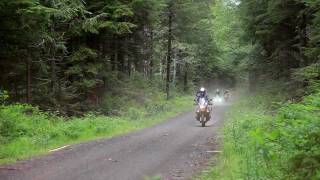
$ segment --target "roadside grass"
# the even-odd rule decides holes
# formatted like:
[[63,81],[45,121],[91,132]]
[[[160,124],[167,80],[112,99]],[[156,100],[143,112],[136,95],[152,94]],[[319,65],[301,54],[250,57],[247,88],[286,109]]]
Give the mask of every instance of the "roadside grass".
[[261,170],[255,167],[258,162],[255,156],[256,149],[255,148],[255,143],[250,141],[250,133],[247,133],[252,129],[254,129],[259,126],[261,122],[265,121],[269,116],[263,112],[265,112],[265,104],[260,102],[264,102],[263,98],[259,97],[247,97],[242,99],[241,99],[233,105],[228,111],[227,117],[227,121],[224,127],[221,131],[223,137],[223,141],[222,152],[216,163],[215,162],[216,166],[211,169],[206,173],[201,174],[197,179],[207,180],[212,179],[220,179],[224,180],[237,179],[245,179],[246,175],[254,179],[253,177]]
[[161,176],[155,176],[153,177],[145,177],[144,180],[161,180]]
[[285,101],[279,96],[275,96],[271,94],[261,94],[243,97],[229,109],[227,121],[222,131],[223,139],[222,153],[215,164],[208,172],[201,174],[194,179],[208,180],[211,179],[227,180],[234,179],[320,179],[320,96],[320,92],[307,96],[302,102],[294,103],[290,102],[280,103]]
[[20,159],[25,159],[36,155],[49,153],[49,150],[69,144],[75,144],[91,140],[102,138],[109,138],[115,136],[124,134],[157,124],[181,112],[191,110],[192,106],[192,96],[180,96],[167,101],[161,100],[150,102],[143,106],[129,107],[127,111],[118,116],[108,116],[88,114],[83,117],[69,119],[61,117],[41,111],[37,108],[27,105],[20,104],[12,105],[1,105],[0,110],[0,164],[11,163]]

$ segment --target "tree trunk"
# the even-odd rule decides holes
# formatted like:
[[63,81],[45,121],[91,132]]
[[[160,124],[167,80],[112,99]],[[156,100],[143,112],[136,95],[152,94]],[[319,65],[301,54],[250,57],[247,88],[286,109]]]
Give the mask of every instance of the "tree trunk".
[[300,44],[299,51],[301,58],[299,66],[302,67],[307,66],[309,64],[308,60],[305,56],[304,53],[304,49],[307,45],[307,40],[308,42],[307,37],[308,37],[307,32],[307,16],[304,12],[302,16],[302,21],[300,27]]
[[123,46],[124,46],[124,71],[122,72],[127,73],[127,76],[130,77],[131,75],[131,64],[129,48],[130,38],[125,38],[125,42]]
[[175,57],[173,57],[173,72],[172,83],[172,87],[175,88],[176,84],[177,70],[177,62]]
[[163,63],[164,65],[163,61],[164,63],[164,58],[162,57],[159,62],[159,72],[161,80],[165,79],[163,77]]
[[28,58],[27,63],[27,103],[31,103],[32,101],[32,62],[30,58]]
[[125,50],[126,42],[126,38],[118,38],[117,43],[117,55],[118,53],[117,57],[118,61],[117,60],[118,64],[118,71],[123,72],[125,72],[125,56],[126,52]]
[[188,66],[189,66],[187,62],[184,69],[184,84],[183,82],[184,87],[183,85],[184,92],[187,92],[188,90]]
[[118,57],[118,46],[117,39],[114,35],[113,40],[113,53],[111,57],[111,63],[112,71],[115,71],[117,67]]
[[173,40],[172,33],[172,24],[173,16],[172,7],[173,5],[171,0],[168,7],[168,45],[167,54],[167,58],[166,77],[166,87],[167,101],[170,97],[170,78],[171,70],[170,72],[171,67],[172,55],[172,38]]
[[256,70],[251,69],[250,71],[249,69],[249,90],[251,93],[255,93],[256,91],[257,83],[258,79],[257,75]]
[[153,70],[154,66],[153,57],[154,46],[153,41],[153,35],[154,37],[153,32],[153,31],[151,28],[151,37],[150,41],[151,39],[150,53],[149,60],[150,58],[149,62],[150,60],[149,69],[149,78],[152,79],[153,77]]
[[128,57],[127,62],[127,67],[128,65],[127,72],[129,77],[131,77],[132,71],[132,59],[133,57],[129,55],[127,55],[127,59]]

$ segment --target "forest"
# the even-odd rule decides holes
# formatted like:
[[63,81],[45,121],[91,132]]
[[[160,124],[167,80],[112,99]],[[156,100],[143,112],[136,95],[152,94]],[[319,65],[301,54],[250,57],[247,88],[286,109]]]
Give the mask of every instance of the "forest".
[[240,95],[228,112],[227,121],[223,128],[222,154],[216,166],[206,173],[200,175],[199,179],[316,179],[320,177],[320,0],[14,0],[0,0],[0,163],[12,162],[19,158],[26,158],[64,144],[90,140],[99,137],[106,137],[123,134],[153,125],[178,113],[190,110],[193,104],[192,97],[200,86],[232,89]]
[[117,0],[105,1],[57,0],[59,1],[19,0],[17,1],[2,1],[0,5],[1,11],[1,88],[7,92],[9,96],[8,102],[21,102],[36,105],[42,109],[60,113],[62,115],[79,115],[105,105],[108,97],[121,95],[127,84],[134,79],[146,81],[149,86],[155,87],[166,94],[168,99],[173,96],[174,91],[187,92],[196,84],[202,84],[210,79],[220,79],[225,77],[230,83],[234,83],[234,76],[231,69],[221,67],[213,61],[218,61],[215,55],[218,51],[212,36],[212,25],[210,11],[210,1],[184,1],[135,0],[129,1],[121,1]]

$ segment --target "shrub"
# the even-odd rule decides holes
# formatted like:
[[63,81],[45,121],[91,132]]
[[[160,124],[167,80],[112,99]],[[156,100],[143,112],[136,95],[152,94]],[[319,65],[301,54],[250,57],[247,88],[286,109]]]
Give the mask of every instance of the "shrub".
[[[230,110],[228,116],[229,120],[224,128],[223,135],[224,142],[223,147],[223,151],[219,165],[207,174],[201,177],[201,179],[320,179],[320,173],[320,93],[318,92],[304,98],[303,102],[293,103],[272,103],[274,98],[272,95],[257,95],[244,98],[233,106]],[[277,104],[277,110],[270,104]]]
[[[188,109],[191,105],[189,97],[173,99],[169,101],[161,100],[162,95],[155,92],[154,97],[150,95],[146,101],[148,100],[147,106],[138,103],[134,101],[123,101],[124,107],[119,114],[119,116],[105,116],[92,113],[86,115],[82,117],[69,117],[68,119],[44,112],[35,107],[23,104],[7,105],[0,105],[0,163],[10,161],[18,158],[22,158],[45,151],[52,148],[66,144],[93,139],[99,137],[107,137],[125,133],[154,124],[171,116],[178,112]],[[161,109],[153,112],[153,116],[149,118],[149,109],[146,107],[157,107],[159,102]],[[118,98],[110,97],[111,100]],[[171,109],[167,107],[177,107]]]

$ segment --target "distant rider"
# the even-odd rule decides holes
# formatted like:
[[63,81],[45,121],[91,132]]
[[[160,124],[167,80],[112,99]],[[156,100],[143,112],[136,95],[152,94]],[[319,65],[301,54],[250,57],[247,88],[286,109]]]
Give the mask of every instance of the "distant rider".
[[225,90],[224,95],[225,96],[229,96],[230,95],[230,91],[229,90]]
[[226,101],[228,101],[230,97],[230,91],[229,90],[225,90],[224,95],[225,102]]
[[216,91],[216,96],[220,96],[220,90],[218,88]]

